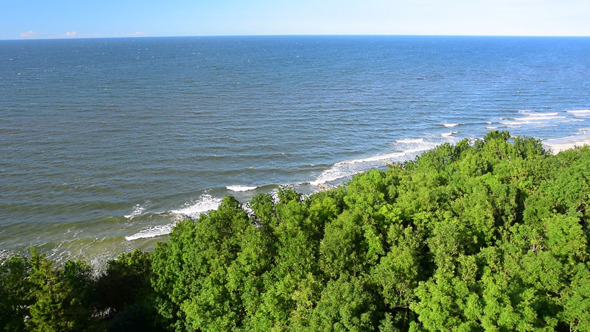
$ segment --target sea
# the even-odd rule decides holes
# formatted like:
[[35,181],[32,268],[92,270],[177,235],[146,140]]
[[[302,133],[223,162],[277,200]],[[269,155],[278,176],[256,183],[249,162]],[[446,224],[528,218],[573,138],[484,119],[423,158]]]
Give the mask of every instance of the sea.
[[489,130],[505,130],[513,134],[548,140],[587,136],[590,126],[590,38],[572,37],[362,36],[232,36],[224,37],[190,37],[0,41],[0,256],[26,254],[32,245],[56,260],[83,259],[98,267],[123,252],[138,248],[149,251],[166,238],[176,223],[216,208],[227,194],[245,203],[261,192],[275,195],[279,187],[290,187],[305,195],[346,183],[354,174],[408,160],[438,145],[483,137]]

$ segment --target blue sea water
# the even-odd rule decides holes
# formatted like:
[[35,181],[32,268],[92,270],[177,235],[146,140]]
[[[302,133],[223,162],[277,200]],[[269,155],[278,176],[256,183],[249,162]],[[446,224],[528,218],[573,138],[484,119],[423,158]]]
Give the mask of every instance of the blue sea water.
[[270,36],[262,37],[217,37],[0,41],[0,255],[24,252],[33,244],[56,259],[83,258],[98,264],[124,251],[136,248],[150,249],[167,234],[179,219],[196,216],[217,206],[224,195],[233,195],[244,203],[258,193],[272,193],[283,184],[306,194],[344,182],[356,173],[411,158],[442,143],[483,136],[490,130],[508,130],[513,134],[548,139],[585,134],[590,127],[590,38],[351,36]]

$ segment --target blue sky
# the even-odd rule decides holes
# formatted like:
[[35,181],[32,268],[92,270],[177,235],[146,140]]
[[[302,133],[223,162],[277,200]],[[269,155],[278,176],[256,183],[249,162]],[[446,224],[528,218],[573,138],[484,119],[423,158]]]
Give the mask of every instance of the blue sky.
[[107,0],[100,1],[66,0],[0,0],[0,39],[116,37],[137,36],[262,35],[315,34],[450,35],[561,35],[590,36],[590,1],[586,0],[338,0],[252,0],[248,1],[214,0],[171,0],[167,1]]

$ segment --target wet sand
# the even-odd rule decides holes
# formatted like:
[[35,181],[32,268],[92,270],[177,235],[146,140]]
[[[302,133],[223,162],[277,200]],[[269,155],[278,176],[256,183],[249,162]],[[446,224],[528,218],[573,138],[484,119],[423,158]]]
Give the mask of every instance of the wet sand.
[[590,133],[588,132],[578,134],[562,138],[544,140],[543,143],[546,148],[550,150],[555,154],[559,153],[559,152],[579,146],[590,145]]

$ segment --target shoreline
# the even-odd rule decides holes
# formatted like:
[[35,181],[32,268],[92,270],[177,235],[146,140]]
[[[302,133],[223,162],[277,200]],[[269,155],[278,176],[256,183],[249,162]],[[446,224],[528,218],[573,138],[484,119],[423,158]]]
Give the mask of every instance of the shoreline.
[[562,151],[574,148],[580,146],[590,145],[590,132],[581,132],[581,133],[561,138],[558,138],[543,140],[543,145],[554,154],[556,154]]

